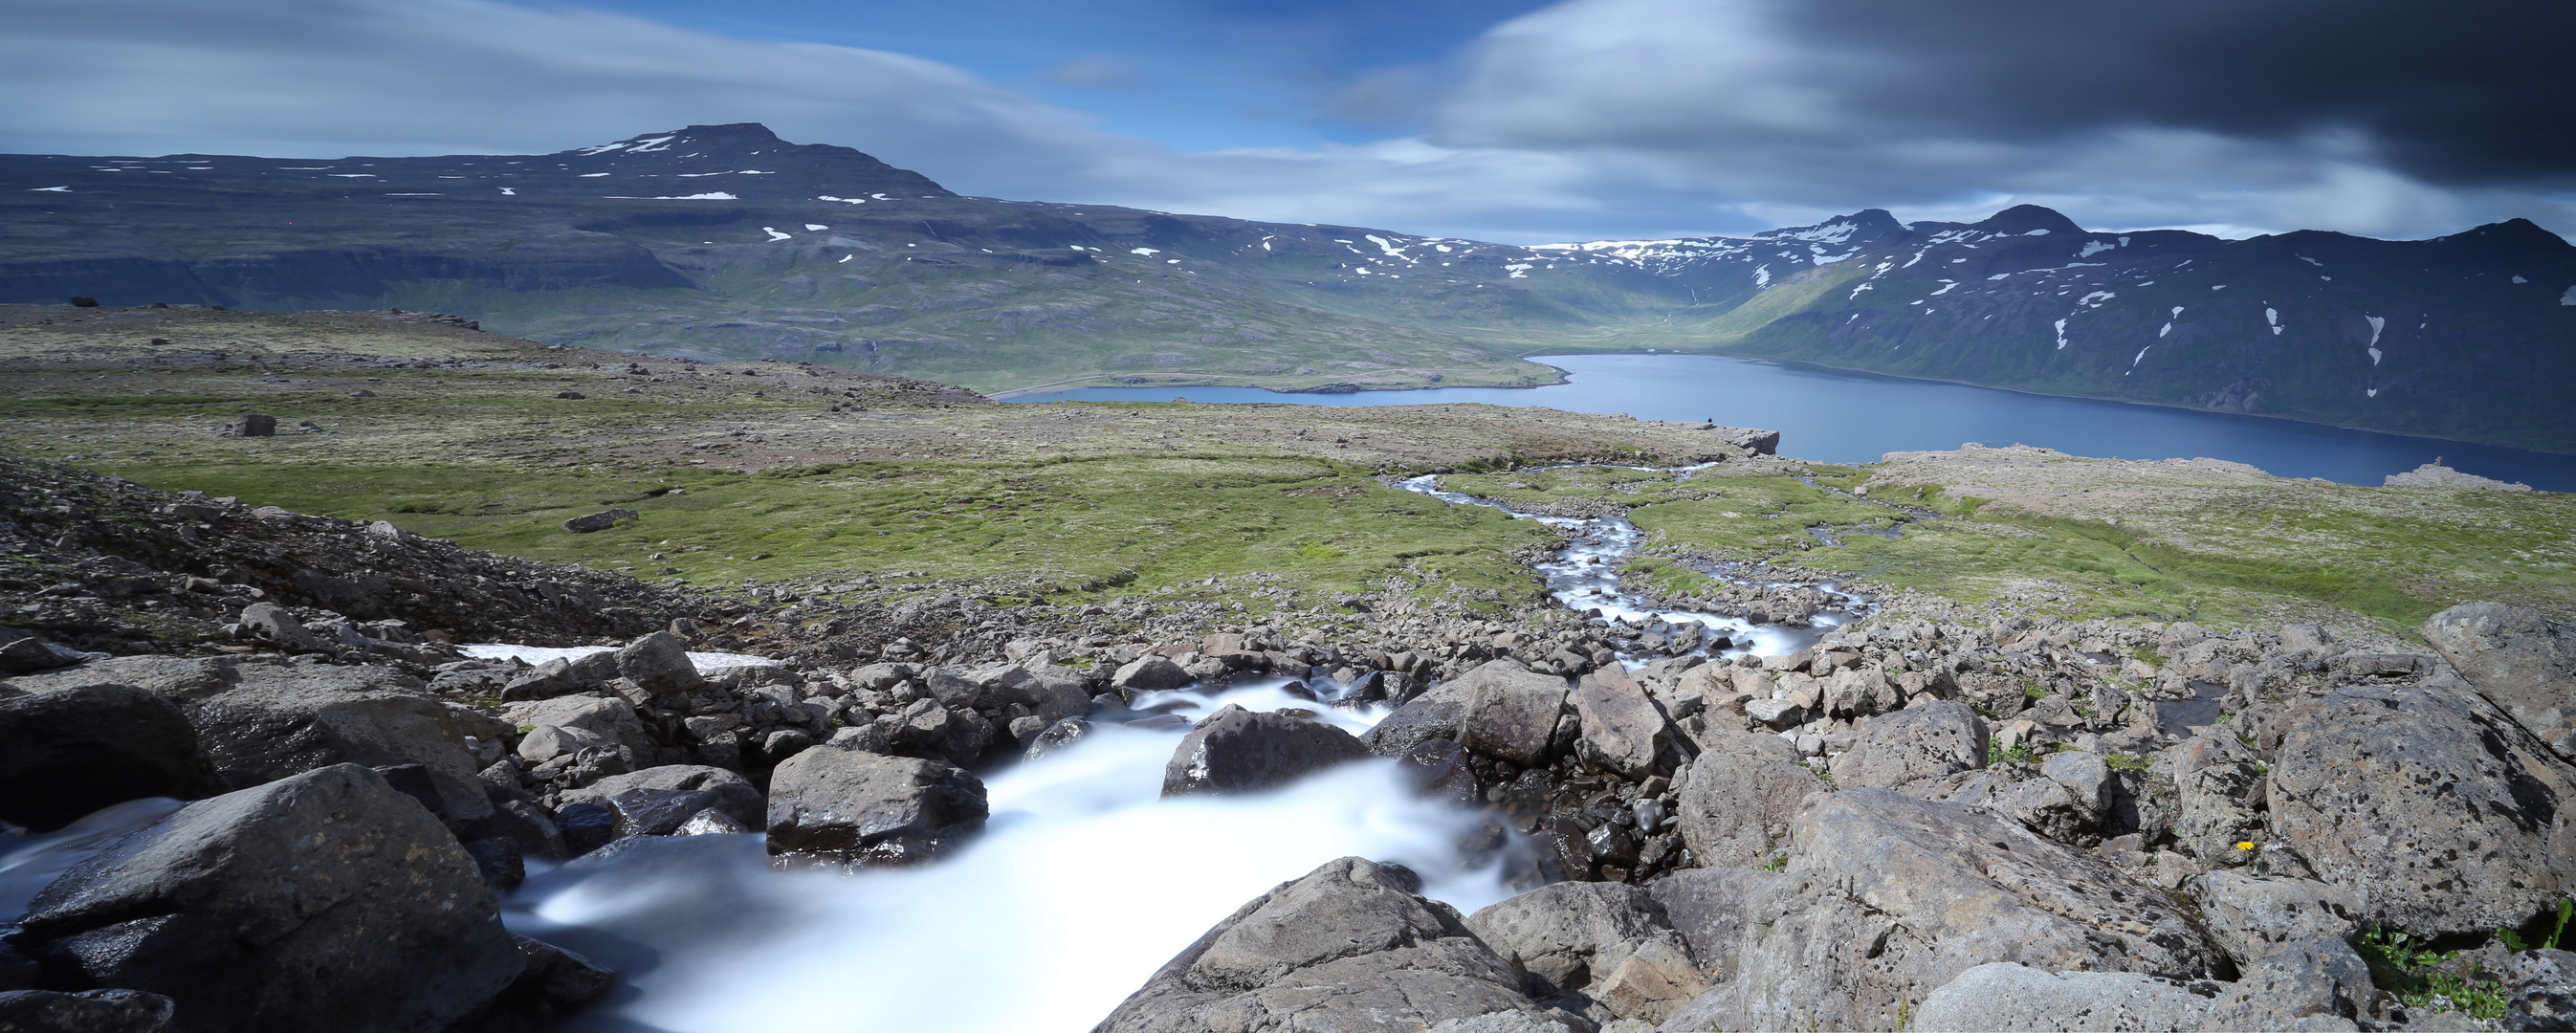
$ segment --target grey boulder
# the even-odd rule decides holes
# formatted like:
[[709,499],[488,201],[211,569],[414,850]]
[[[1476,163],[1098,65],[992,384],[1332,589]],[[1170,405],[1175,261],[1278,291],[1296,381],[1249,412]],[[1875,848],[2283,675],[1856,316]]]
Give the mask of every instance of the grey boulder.
[[1473,752],[1524,767],[1536,766],[1547,757],[1568,694],[1564,678],[1489,663],[1476,671],[1476,688],[1462,715],[1461,744]]
[[2508,1030],[2576,1030],[2576,953],[2553,949],[2536,949],[2517,954],[2498,972],[2508,996],[2504,1028]]
[[2185,982],[2128,972],[2051,972],[2010,962],[1996,962],[1975,966],[1927,995],[1913,1014],[1910,1029],[1922,1033],[2020,1033],[2024,1031],[2190,1031],[2200,1029],[2225,984],[2204,980]]
[[1754,866],[1766,863],[1789,833],[1792,821],[1808,794],[1828,790],[1828,785],[1800,760],[1794,747],[1776,735],[1739,732],[1711,732],[1700,739],[1703,751],[1688,769],[1689,775],[1677,797],[1679,832],[1693,859],[1702,867]]
[[2208,868],[2234,867],[2250,863],[2254,852],[2241,847],[2246,843],[2261,844],[2266,838],[2264,817],[2257,805],[2267,805],[2262,769],[2255,754],[2226,729],[2215,729],[2186,742],[2174,752],[2173,766],[2181,807],[2174,831],[2185,847]]
[[199,751],[196,733],[178,706],[145,690],[123,685],[91,685],[33,694],[0,694],[0,819],[43,831],[55,829],[99,809],[129,800],[156,796],[195,799],[221,791],[212,768]]
[[1656,898],[1640,887],[1604,882],[1568,882],[1542,887],[1481,909],[1464,920],[1467,926],[1497,952],[1528,972],[1530,992],[1543,995],[1566,991],[1578,992],[1619,1018],[1660,1023],[1674,1010],[1708,988],[1710,982],[1700,970],[1685,939],[1672,926]]
[[747,829],[763,825],[766,805],[760,792],[739,774],[721,768],[699,765],[666,765],[599,779],[588,786],[564,791],[562,798],[565,802],[601,803],[622,811],[613,801],[622,794],[640,790],[689,795],[697,804],[679,817],[680,821],[693,816],[700,810],[713,808]]
[[657,701],[678,699],[701,687],[705,682],[688,656],[688,642],[667,631],[658,631],[635,640],[612,654],[617,675],[634,682]]
[[1576,747],[1585,759],[1631,779],[1641,779],[1651,774],[1668,737],[1669,724],[1663,712],[1619,665],[1612,664],[1583,675],[1571,696],[1581,723],[1581,736]]
[[1112,676],[1111,683],[1113,688],[1131,693],[1175,689],[1191,682],[1190,675],[1170,659],[1159,655],[1147,655],[1120,667]]
[[1371,1033],[1432,1028],[1443,1022],[1520,1012],[1539,1020],[1559,1019],[1521,992],[1521,973],[1478,938],[1449,905],[1420,896],[1420,879],[1406,868],[1341,857],[1244,905],[1167,963],[1096,1028],[1094,1033],[1214,1033],[1221,1030],[1296,1030],[1302,1033]]
[[793,756],[773,770],[766,814],[770,852],[850,865],[911,863],[931,859],[981,830],[989,812],[984,785],[971,774],[937,761],[834,749],[808,749]]
[[1714,867],[1674,870],[1647,883],[1644,888],[1661,907],[1670,924],[1684,939],[1703,972],[1716,982],[1734,978],[1737,953],[1745,936],[1747,904],[1761,888],[1780,875],[1757,869]]
[[2293,707],[2280,721],[2286,731],[2272,758],[2268,798],[2271,825],[2325,880],[2363,894],[2367,920],[2426,937],[2518,926],[2568,893],[2576,869],[2576,772],[2475,692],[2434,686],[2346,687]]
[[1279,787],[1320,769],[1372,756],[1360,740],[1338,727],[1307,718],[1251,711],[1231,703],[1193,727],[1176,748],[1166,767],[1161,795],[1167,797],[1203,793],[1251,792]]
[[2314,937],[2289,943],[2247,968],[2237,982],[2215,1003],[2201,1029],[2211,1031],[2273,1030],[2355,1030],[2355,1019],[2368,1019],[2377,994],[2365,962],[2350,945],[2335,937]]
[[2429,617],[2420,629],[2426,639],[2463,678],[2561,758],[2576,759],[2576,626],[2550,619],[2535,609],[2488,602],[2474,602],[2455,606]]
[[2256,876],[2242,871],[2222,869],[2193,877],[2186,887],[2199,907],[2213,939],[2241,966],[2248,966],[2294,942],[2319,936],[2349,941],[2358,935],[2366,901],[2362,893],[2310,879]]
[[1786,872],[1760,888],[1746,905],[1747,928],[1733,978],[1678,1014],[1725,1029],[1894,1028],[1899,1006],[1983,963],[2008,961],[2046,970],[2128,971],[2182,981],[2205,978],[2227,965],[2224,955],[2204,938],[2173,899],[2099,858],[2058,845],[2001,816],[1906,797],[1885,789],[1859,789],[1812,796],[1794,823]]
[[401,1033],[442,1027],[482,1005],[520,974],[522,963],[475,862],[431,814],[368,768],[342,763],[191,804],[72,867],[31,902],[18,944],[65,978],[162,994],[177,1002],[174,1030],[187,1032],[249,1029],[295,1033]]
[[172,1000],[161,995],[126,989],[112,989],[77,992],[23,990],[0,993],[0,1033],[156,1033],[167,1028],[175,1010]]
[[1967,704],[1956,701],[1935,701],[1869,718],[1859,726],[1860,742],[1831,765],[1839,786],[1892,788],[1920,780],[1933,779],[1986,766],[1990,733],[1984,721]]

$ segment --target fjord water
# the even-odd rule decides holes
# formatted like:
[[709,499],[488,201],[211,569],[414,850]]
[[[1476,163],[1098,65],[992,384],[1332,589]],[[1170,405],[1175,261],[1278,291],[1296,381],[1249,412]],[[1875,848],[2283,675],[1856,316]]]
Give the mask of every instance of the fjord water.
[[1948,450],[1967,442],[2042,446],[2077,455],[2148,459],[2208,457],[2246,463],[2274,474],[2376,486],[2386,477],[2440,458],[2453,469],[2552,491],[2576,491],[2576,456],[2340,428],[2281,419],[2052,396],[1731,357],[1671,354],[1531,356],[1568,372],[1568,383],[1531,389],[1447,388],[1329,395],[1280,393],[1241,387],[1090,388],[1020,396],[1011,401],[1130,401],[1259,402],[1328,405],[1397,405],[1479,402],[1666,420],[1702,421],[1780,431],[1782,454],[1822,462],[1872,462],[1891,451]]

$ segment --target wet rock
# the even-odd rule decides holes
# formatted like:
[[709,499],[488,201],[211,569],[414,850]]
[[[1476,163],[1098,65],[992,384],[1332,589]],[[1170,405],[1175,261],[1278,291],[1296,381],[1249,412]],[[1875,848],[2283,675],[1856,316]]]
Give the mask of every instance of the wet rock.
[[24,635],[0,644],[0,676],[25,674],[65,667],[83,662],[87,657],[83,653],[33,635]]
[[1092,728],[1091,722],[1081,717],[1067,717],[1052,724],[1030,740],[1023,759],[1033,762],[1071,747],[1088,736]]
[[112,989],[75,992],[24,990],[0,993],[0,1033],[157,1033],[168,1028],[174,1013],[174,1003],[166,996],[127,989]]
[[1703,751],[1689,769],[1689,778],[1677,796],[1679,833],[1698,864],[1707,867],[1752,867],[1772,860],[1776,846],[1789,835],[1791,823],[1808,794],[1829,789],[1822,779],[1800,761],[1793,745],[1775,735],[1726,731],[1702,737]]
[[1467,754],[1456,742],[1445,739],[1425,739],[1398,758],[1402,770],[1419,793],[1428,798],[1446,800],[1464,806],[1474,806],[1481,802],[1481,793]]
[[[2215,1003],[2201,1029],[2210,1031],[2354,1029],[2353,1020],[2366,1018],[2377,994],[2367,966],[2351,946],[2336,937],[2314,937],[2291,942],[2247,967],[2240,979]],[[2342,1020],[2342,1025],[2323,1024],[2319,1020]]]
[[1660,1023],[1675,1009],[1707,988],[1708,981],[1698,968],[1683,937],[1672,928],[1659,902],[1643,889],[1618,883],[1572,882],[1546,886],[1481,909],[1466,919],[1466,925],[1497,953],[1522,966],[1529,976],[1529,992],[1542,998],[1564,991],[1579,991],[1618,1018]]
[[426,696],[413,678],[388,668],[245,662],[221,669],[231,683],[175,697],[198,734],[199,744],[227,788],[246,788],[342,762],[372,767],[420,764],[437,791],[441,818],[460,823],[481,820],[492,808],[466,737],[497,740],[508,728],[491,718]]
[[1725,981],[1734,977],[1736,957],[1746,930],[1746,906],[1755,893],[1779,874],[1756,869],[1725,867],[1680,869],[1649,881],[1644,888],[1662,908],[1671,926],[1684,939],[1703,973],[1713,981]]
[[1756,891],[1747,907],[1748,926],[1733,979],[1695,1001],[1677,1016],[1727,1029],[1800,1028],[1895,1028],[1898,1004],[1986,962],[2011,961],[2046,970],[2129,971],[2183,981],[2210,977],[2227,963],[2164,892],[2135,880],[2105,860],[2060,846],[1998,816],[1865,787],[1814,796],[1796,819],[1785,873]]
[[559,1019],[605,996],[617,983],[616,973],[580,954],[530,937],[513,933],[512,941],[523,961],[523,970],[495,1002],[497,1009],[540,1022]]
[[1523,1013],[1540,1020],[1558,1019],[1521,992],[1519,971],[1470,932],[1454,908],[1419,896],[1419,877],[1400,867],[1342,857],[1249,902],[1177,955],[1095,1029],[1100,1033],[1213,1033],[1217,1030],[1292,1029],[1317,1033],[1379,1033],[1391,1029],[1418,1029],[1500,1013]]
[[177,1004],[175,1029],[401,1033],[443,1026],[482,1005],[519,975],[522,964],[472,856],[425,810],[365,767],[342,763],[193,804],[71,868],[31,902],[19,943],[64,978],[162,993]]
[[1989,735],[1984,721],[1966,704],[1955,701],[1936,701],[1870,718],[1860,725],[1861,742],[1833,763],[1835,782],[1839,786],[1892,788],[1923,779],[1935,779],[1986,765]]
[[797,854],[845,864],[905,864],[931,859],[981,830],[988,813],[984,785],[971,774],[936,761],[839,750],[807,750],[785,761],[773,772],[765,820],[772,854]]
[[1111,684],[1113,688],[1129,693],[1175,689],[1187,684],[1192,679],[1179,665],[1160,655],[1147,655],[1121,667],[1112,675]]
[[1462,718],[1461,744],[1471,751],[1523,767],[1536,766],[1547,758],[1568,693],[1564,680],[1557,676],[1489,665],[1479,669],[1474,694],[1467,703]]
[[2077,1031],[2106,1030],[2175,1031],[2200,1029],[2224,984],[2201,980],[2185,982],[2128,972],[2051,972],[2010,962],[1995,962],[1975,966],[1927,995],[1914,1013],[1911,1029],[1926,1031]]
[[[614,798],[629,791],[648,790],[702,795],[703,802],[670,819],[671,827],[702,809],[714,808],[747,827],[757,827],[763,822],[766,810],[761,793],[739,774],[719,768],[700,765],[665,765],[600,779],[588,786],[564,791],[564,801],[609,804],[615,810]],[[643,834],[668,834],[667,830]]]
[[525,881],[525,852],[519,842],[511,838],[496,836],[478,839],[462,844],[484,878],[497,894],[507,893]]
[[1623,669],[1613,664],[1583,675],[1571,697],[1582,724],[1577,749],[1588,761],[1615,771],[1631,779],[1642,779],[1653,773],[1669,729],[1665,715]]
[[195,732],[178,706],[145,690],[121,685],[96,685],[14,696],[0,689],[0,820],[47,832],[112,804],[155,795],[194,800],[221,791],[210,764],[200,753]]
[[2367,901],[2366,920],[2423,936],[2514,927],[2558,901],[2576,870],[2576,775],[2515,722],[2474,692],[2436,686],[2344,687],[2289,709],[2271,767],[2268,800],[2272,827],[2329,882],[2361,892]]
[[2516,954],[2497,974],[2507,993],[2507,1012],[2502,1026],[2505,1030],[2576,1030],[2576,953],[2553,949],[2537,949]]
[[2457,605],[2434,615],[2422,625],[2422,635],[2477,691],[2519,723],[2562,759],[2576,759],[2576,626],[2549,619],[2535,609],[2486,602]]
[[[1459,738],[1468,706],[1481,682],[1480,669],[1450,680],[1404,703],[1378,721],[1361,739],[1372,751],[1383,756],[1406,755],[1426,740],[1455,740]],[[1521,670],[1516,663],[1496,660],[1514,670]]]
[[2199,907],[2213,939],[2241,966],[2247,966],[2290,943],[2320,936],[2350,941],[2360,933],[2360,917],[2365,911],[2364,894],[2315,880],[2283,877],[2262,877],[2235,870],[2220,870],[2193,877],[2185,887]]
[[1166,767],[1162,791],[1164,797],[1201,793],[1254,792],[1279,787],[1320,769],[1372,756],[1365,745],[1346,731],[1323,722],[1273,713],[1257,713],[1231,703],[1197,724],[1177,747]]
[[[640,519],[640,514],[635,511],[621,508],[611,509],[568,519],[559,525],[565,532],[575,534],[586,534],[613,528],[619,520]],[[581,396],[567,392],[572,398]]]

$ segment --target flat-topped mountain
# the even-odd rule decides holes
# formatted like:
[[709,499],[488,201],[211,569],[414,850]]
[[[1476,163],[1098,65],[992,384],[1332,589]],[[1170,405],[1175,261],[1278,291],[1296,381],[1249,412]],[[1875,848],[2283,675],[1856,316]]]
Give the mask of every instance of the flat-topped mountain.
[[0,302],[209,303],[271,309],[398,307],[452,312],[540,340],[700,358],[773,357],[941,379],[983,389],[1223,382],[1299,390],[1546,383],[1557,375],[1519,355],[1650,348],[1754,355],[2028,390],[2238,412],[2546,449],[2576,449],[2576,413],[2556,401],[2576,380],[2576,247],[2522,219],[2411,243],[2312,231],[2234,241],[2185,231],[2089,232],[2052,210],[2024,204],[1977,223],[1902,222],[1880,209],[1750,236],[1516,246],[1388,231],[966,197],[849,148],[784,142],[759,125],[693,126],[545,155],[312,160],[192,155],[156,158],[0,157]]

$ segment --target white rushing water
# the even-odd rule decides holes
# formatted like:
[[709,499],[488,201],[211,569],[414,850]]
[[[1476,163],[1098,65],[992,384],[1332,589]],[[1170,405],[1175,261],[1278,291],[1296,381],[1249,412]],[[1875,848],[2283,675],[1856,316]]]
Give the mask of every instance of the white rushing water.
[[[1353,855],[1405,864],[1424,876],[1427,894],[1468,912],[1511,895],[1496,864],[1472,866],[1458,843],[1481,825],[1474,811],[1418,799],[1389,760],[1348,763],[1268,794],[1162,800],[1160,781],[1184,728],[1144,730],[1103,723],[1069,749],[991,776],[989,829],[959,853],[929,866],[848,874],[771,871],[759,835],[659,839],[534,876],[504,907],[510,927],[590,955],[624,975],[618,996],[584,1016],[574,1029],[693,1033],[794,1030],[1080,1031],[1094,1025],[1172,956],[1245,902],[1338,856]],[[1378,714],[1351,715],[1288,695],[1271,680],[1218,694],[1158,693],[1137,702],[1194,719],[1230,702],[1260,711],[1298,705],[1357,733]]]
[[[549,647],[494,643],[473,643],[458,647],[466,657],[478,659],[496,659],[513,658],[532,665],[540,665],[555,659],[570,660],[614,650],[609,646]],[[712,675],[728,669],[753,666],[774,666],[781,663],[774,659],[745,654],[718,652],[687,652],[693,667],[702,675]]]

